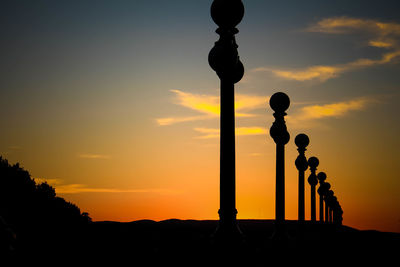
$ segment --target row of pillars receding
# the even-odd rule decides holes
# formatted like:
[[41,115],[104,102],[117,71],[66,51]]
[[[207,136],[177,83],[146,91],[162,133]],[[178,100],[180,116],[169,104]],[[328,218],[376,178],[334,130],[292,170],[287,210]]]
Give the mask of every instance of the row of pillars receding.
[[[343,216],[343,211],[340,204],[331,187],[330,183],[326,182],[327,175],[323,172],[315,173],[319,165],[319,161],[317,157],[311,157],[307,160],[305,154],[306,148],[309,144],[309,137],[305,134],[298,134],[295,139],[295,143],[298,149],[299,154],[295,161],[296,168],[298,169],[298,218],[299,222],[305,222],[305,172],[309,167],[311,172],[308,178],[308,182],[311,187],[310,205],[311,215],[311,221],[316,223],[316,191],[318,191],[319,197],[319,221],[331,223],[342,224]],[[270,134],[276,144],[276,228],[275,235],[278,239],[282,238],[285,233],[283,225],[285,218],[285,155],[285,146],[289,141],[290,137],[285,122],[284,117],[290,104],[290,99],[285,93],[279,92],[273,95],[270,99],[270,107],[276,112],[272,115],[276,118],[270,129]],[[319,183],[319,189],[315,189]]]
[[[241,232],[237,224],[237,215],[235,193],[235,121],[234,98],[234,84],[240,81],[244,74],[244,67],[239,57],[235,35],[239,32],[236,27],[241,21],[244,15],[244,7],[241,0],[214,0],[211,7],[211,16],[213,20],[219,27],[216,32],[220,37],[211,50],[208,58],[209,64],[219,77],[221,93],[220,100],[221,113],[220,122],[220,208],[218,212],[220,217],[219,224],[215,236],[228,240],[240,238]],[[304,134],[300,134],[294,139],[300,153],[296,160],[295,164],[299,172],[299,200],[298,217],[299,221],[305,221],[305,207],[304,194],[305,172],[309,166],[311,173],[307,180],[311,186],[311,221],[316,221],[316,185],[320,184],[318,191],[320,198],[320,221],[331,222],[341,224],[343,211],[332,190],[329,183],[325,182],[327,176],[322,172],[316,175],[316,169],[320,161],[315,157],[306,158],[305,154],[306,148],[309,143],[309,138]],[[286,94],[280,92],[273,95],[270,99],[270,105],[274,112],[275,120],[270,129],[270,134],[276,144],[276,228],[274,236],[279,239],[284,234],[285,208],[285,146],[289,141],[290,137],[284,119],[291,100]]]
[[311,214],[311,221],[316,221],[316,187],[319,183],[319,187],[317,191],[319,195],[319,222],[334,222],[340,224],[342,223],[342,219],[343,211],[331,187],[330,183],[326,182],[327,176],[323,171],[316,174],[317,167],[319,166],[319,161],[317,157],[311,157],[307,160],[305,156],[306,147],[309,143],[309,139],[307,135],[303,134],[298,134],[295,139],[295,142],[298,148],[299,154],[295,162],[296,167],[299,173],[298,214],[298,221],[305,221],[304,182],[305,172],[309,166],[311,172],[308,178],[308,182],[311,187],[311,208],[310,206]]
[[317,167],[319,166],[319,161],[317,157],[311,157],[307,160],[305,156],[306,147],[308,146],[309,142],[308,136],[304,134],[298,134],[295,139],[295,143],[298,148],[299,155],[296,159],[295,164],[298,171],[298,182],[299,186],[298,197],[298,221],[305,221],[305,197],[304,193],[305,173],[309,166],[311,173],[308,178],[308,182],[311,187],[311,221],[316,221],[316,187],[319,183],[319,187],[317,191],[319,195],[319,222],[333,222],[341,224],[342,220],[343,211],[331,187],[330,183],[326,182],[327,176],[323,171],[316,174]]

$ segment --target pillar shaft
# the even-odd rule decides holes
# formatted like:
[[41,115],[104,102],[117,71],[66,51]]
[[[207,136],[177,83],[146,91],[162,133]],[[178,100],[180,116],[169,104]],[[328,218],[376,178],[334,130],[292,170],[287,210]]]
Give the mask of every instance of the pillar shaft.
[[316,169],[319,164],[319,162],[318,158],[314,157],[310,157],[308,160],[308,164],[310,167],[311,174],[310,175],[308,178],[308,181],[311,187],[311,221],[314,222],[316,221],[316,186],[318,183],[318,181],[316,173]]
[[230,224],[235,223],[237,213],[235,199],[235,130],[234,97],[234,85],[232,82],[221,80],[221,95],[220,99],[221,103],[220,134],[220,211],[219,211],[221,222]]
[[277,144],[276,147],[276,204],[276,221],[279,223],[284,222],[285,218],[285,151],[284,144]]
[[295,143],[298,148],[299,155],[296,157],[295,164],[298,171],[298,220],[302,222],[305,220],[305,171],[308,167],[308,163],[305,154],[306,148],[309,144],[309,139],[306,134],[300,133],[295,138]]
[[311,221],[315,222],[316,220],[316,187],[315,185],[311,185]]
[[299,183],[298,202],[298,220],[300,221],[304,221],[305,219],[305,178],[305,172],[303,171],[299,171]]
[[319,214],[320,217],[319,218],[320,222],[324,222],[324,209],[323,196],[321,195],[319,195],[319,205],[320,209]]
[[329,208],[325,200],[325,222],[329,222]]
[[269,103],[271,107],[275,112],[273,115],[275,119],[270,129],[270,134],[276,144],[276,181],[275,216],[276,214],[275,223],[275,231],[272,237],[275,240],[283,241],[288,239],[285,227],[285,145],[290,141],[290,134],[288,133],[284,118],[287,114],[284,112],[290,107],[290,98],[284,93],[278,92],[271,96]]

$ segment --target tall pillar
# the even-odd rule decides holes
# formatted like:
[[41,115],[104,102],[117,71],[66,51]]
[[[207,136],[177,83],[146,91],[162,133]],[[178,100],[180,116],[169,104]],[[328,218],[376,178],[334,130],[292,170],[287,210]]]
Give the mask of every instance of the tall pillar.
[[320,185],[318,189],[319,199],[319,208],[320,206],[319,215],[319,220],[320,222],[324,222],[324,199],[323,201],[324,195],[324,187],[325,181],[327,177],[325,173],[323,172],[319,172],[317,176],[317,178],[319,182]]
[[296,168],[298,169],[298,219],[300,222],[304,222],[305,218],[305,182],[305,172],[308,168],[308,164],[307,160],[305,156],[306,147],[307,147],[309,143],[309,139],[307,135],[303,134],[298,134],[295,139],[295,143],[298,148],[297,151],[298,149],[299,154],[295,161]]
[[275,212],[276,214],[274,239],[286,239],[286,235],[284,227],[285,217],[285,146],[288,142],[290,138],[285,122],[284,118],[287,114],[285,112],[288,108],[290,104],[290,99],[285,93],[279,92],[271,96],[269,103],[271,107],[275,112],[273,115],[276,119],[270,129],[270,135],[276,144],[276,191]]
[[316,174],[316,169],[319,164],[319,162],[318,158],[314,157],[312,157],[308,159],[308,165],[309,163],[311,173],[309,177],[308,176],[308,181],[311,186],[311,221],[314,222],[316,221],[316,185],[318,184],[318,180]]
[[209,64],[219,77],[221,93],[220,98],[221,103],[220,132],[220,194],[219,225],[216,232],[216,237],[226,240],[236,239],[241,237],[241,233],[238,227],[236,217],[237,213],[235,199],[235,121],[234,98],[234,84],[240,81],[244,74],[244,69],[243,65],[239,59],[235,37],[238,31],[235,27],[239,24],[244,15],[244,7],[242,1],[238,0],[214,0],[211,7],[211,16],[213,20],[219,27],[216,32],[220,37],[211,50],[208,58]]

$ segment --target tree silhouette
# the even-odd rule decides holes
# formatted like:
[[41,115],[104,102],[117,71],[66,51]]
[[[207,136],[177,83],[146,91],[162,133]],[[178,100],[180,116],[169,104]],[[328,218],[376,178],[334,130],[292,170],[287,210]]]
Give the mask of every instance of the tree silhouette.
[[12,165],[5,159],[0,156],[0,216],[2,219],[2,227],[10,230],[15,233],[18,248],[25,249],[39,248],[43,245],[50,246],[54,246],[55,240],[61,240],[68,243],[68,238],[72,238],[77,233],[87,224],[92,221],[87,212],[81,213],[80,209],[74,204],[69,202],[62,198],[57,196],[54,188],[45,182],[37,184],[31,177],[29,172],[20,167],[18,163]]

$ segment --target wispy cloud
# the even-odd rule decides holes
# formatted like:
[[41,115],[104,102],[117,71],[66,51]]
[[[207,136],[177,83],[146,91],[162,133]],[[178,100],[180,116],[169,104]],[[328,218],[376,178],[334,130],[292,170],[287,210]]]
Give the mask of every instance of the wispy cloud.
[[51,179],[35,178],[36,183],[43,183],[45,182],[54,187],[57,194],[68,194],[91,193],[176,193],[179,191],[174,190],[158,188],[144,189],[129,189],[107,188],[102,188],[90,187],[84,184],[65,184],[63,180],[59,179]]
[[267,130],[267,127],[239,127],[237,128],[236,129],[236,135],[239,136],[257,135],[263,135],[268,133],[269,131],[269,127]]
[[80,158],[87,159],[108,159],[112,158],[108,155],[98,154],[92,154],[88,153],[90,154],[78,154],[79,159]]
[[210,119],[216,116],[205,115],[203,116],[199,115],[201,116],[197,116],[179,117],[172,117],[160,118],[156,119],[157,123],[161,126],[165,126],[174,124],[179,123],[193,121]]
[[322,105],[316,105],[306,106],[302,108],[300,113],[297,117],[304,120],[313,119],[319,119],[329,117],[341,117],[347,114],[352,111],[357,111],[364,110],[367,106],[369,104],[376,101],[371,99],[365,98],[358,99]]
[[219,115],[219,97],[212,95],[196,94],[185,92],[178,90],[172,90],[170,91],[176,94],[177,104],[199,112],[211,115]]
[[195,128],[194,130],[198,132],[204,134],[200,136],[195,137],[198,139],[206,139],[215,138],[219,138],[220,134],[220,130],[219,129],[209,128]]
[[[269,101],[269,96],[258,96],[254,95],[236,94],[235,101],[235,110],[238,111],[248,111],[260,108],[265,108],[266,104],[267,106]],[[246,114],[240,114],[240,113],[236,115],[239,115],[246,116]],[[251,114],[247,114],[247,116],[254,116]]]
[[[197,94],[185,92],[178,90],[171,90],[175,95],[175,103],[179,105],[200,113],[201,115],[178,117],[168,117],[155,119],[160,126],[169,125],[182,122],[211,119],[219,117],[220,111],[220,100],[219,96],[213,95]],[[256,115],[247,112],[265,106],[268,101],[269,97],[263,96],[237,94],[235,101],[236,117],[252,117]]]
[[391,22],[383,22],[371,19],[354,18],[344,16],[340,17],[325,18],[321,20],[315,24],[309,26],[306,30],[310,32],[317,32],[335,34],[346,34],[351,33],[362,30],[371,33],[375,33],[376,36],[382,39],[386,38],[387,39],[394,35],[400,35],[400,24],[395,23]]
[[312,105],[307,105],[300,108],[297,112],[292,115],[287,116],[288,123],[295,127],[301,127],[306,125],[311,126],[310,122],[326,118],[336,118],[343,117],[350,114],[355,111],[362,111],[369,107],[370,105],[375,103],[379,103],[379,100],[377,98],[369,97],[363,97],[355,99],[319,105],[318,104]]
[[312,66],[307,68],[299,69],[277,69],[265,67],[261,67],[251,70],[254,72],[272,72],[275,76],[289,80],[304,81],[308,81],[316,79],[320,81],[325,81],[329,79],[334,78],[345,71],[345,66]]
[[52,186],[55,186],[63,184],[63,181],[60,179],[50,179],[38,178],[34,178],[35,182],[38,184],[42,183],[46,183]]
[[316,80],[322,82],[339,76],[344,73],[364,68],[391,63],[400,59],[400,24],[394,23],[387,23],[375,20],[362,19],[345,17],[335,17],[333,18],[326,18],[307,28],[305,31],[329,34],[344,34],[358,32],[364,32],[372,36],[367,42],[366,45],[383,49],[385,50],[378,59],[361,58],[344,64],[328,65],[318,65],[295,69],[262,67],[251,70],[257,72],[271,72],[276,76],[287,80],[304,81],[309,81]]
[[54,187],[56,188],[56,192],[60,194],[68,194],[89,193],[165,193],[172,192],[171,190],[159,189],[127,189],[105,188],[93,188],[86,186],[88,185],[80,184],[70,184],[66,185],[61,185]]
[[[268,133],[268,132],[267,128],[257,127],[237,127],[235,130],[237,136],[259,135],[263,135]],[[220,130],[219,129],[209,128],[195,128],[196,131],[203,134],[203,135],[196,137],[198,139],[204,139],[219,138],[220,134]]]

